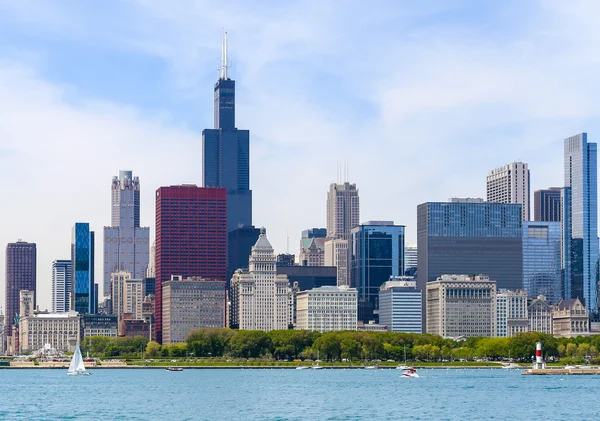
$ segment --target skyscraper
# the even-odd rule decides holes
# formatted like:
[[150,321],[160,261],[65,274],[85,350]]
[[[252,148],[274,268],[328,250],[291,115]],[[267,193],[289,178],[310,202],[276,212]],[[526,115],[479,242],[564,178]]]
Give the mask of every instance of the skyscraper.
[[71,253],[72,275],[72,287],[70,308],[81,314],[95,314],[97,311],[97,305],[96,286],[94,280],[95,232],[90,230],[89,223],[75,223],[72,232]]
[[228,258],[227,263],[228,267],[227,274],[227,287],[236,269],[247,269],[249,264],[249,260],[252,248],[258,239],[260,233],[260,229],[253,226],[245,226],[243,227],[239,227],[228,233],[228,239],[227,248]]
[[428,202],[418,206],[417,213],[418,263],[417,279],[419,288],[424,291],[428,282],[434,281],[443,274],[483,274],[496,281],[499,288],[516,290],[523,287],[522,205],[518,204],[447,202]]
[[143,279],[149,263],[149,227],[140,227],[140,188],[139,177],[132,177],[132,171],[119,171],[119,177],[113,177],[111,189],[112,206],[111,211],[111,227],[104,227],[104,297],[111,297],[111,274],[122,271],[126,271],[135,279]]
[[239,227],[252,226],[252,192],[249,186],[249,130],[240,130],[235,127],[235,81],[231,79],[229,72],[230,68],[229,59],[227,52],[227,35],[225,31],[223,40],[222,53],[222,63],[219,78],[214,87],[214,129],[205,129],[202,133],[203,187],[221,187],[227,189],[227,231],[230,232]]
[[156,281],[155,296],[156,340],[162,342],[162,283],[171,279],[171,275],[180,275],[185,278],[190,277],[201,277],[225,281],[227,274],[227,190],[220,188],[201,188],[194,185],[184,185],[180,186],[160,187],[156,193],[156,254],[155,261]]
[[527,290],[529,299],[535,299],[539,296],[545,296],[549,303],[557,304],[562,297],[561,260],[561,222],[541,222],[525,222],[523,228],[523,287]]
[[34,306],[35,304],[37,252],[35,243],[28,243],[20,240],[17,242],[8,244],[6,250],[5,285],[5,333],[4,337],[12,336],[12,327],[14,324],[14,316],[19,314],[20,298],[20,290],[26,290],[33,291],[34,295]]
[[54,260],[52,263],[52,312],[60,313],[70,311],[70,299],[72,287],[72,264],[71,260]]
[[527,163],[515,162],[494,169],[490,171],[486,179],[487,191],[487,202],[514,204],[522,204],[523,221],[529,221],[530,217],[530,195],[529,191],[530,183],[530,175]]
[[596,312],[598,308],[598,261],[599,257],[598,224],[597,143],[587,143],[587,133],[582,133],[565,139],[564,146],[564,181],[565,187],[562,192],[563,210],[562,214],[563,232],[563,294],[565,299],[578,298],[583,301],[588,312]]
[[557,222],[561,221],[561,208],[560,204],[561,196],[561,188],[555,187],[551,187],[547,189],[534,191],[534,221],[538,221]]
[[392,277],[404,276],[404,263],[405,227],[400,225],[394,225],[393,221],[369,221],[352,229],[351,270],[352,277],[351,286],[357,288],[359,309],[358,314],[359,320],[366,324],[371,320],[377,320],[376,311],[379,307],[378,300],[380,287]]

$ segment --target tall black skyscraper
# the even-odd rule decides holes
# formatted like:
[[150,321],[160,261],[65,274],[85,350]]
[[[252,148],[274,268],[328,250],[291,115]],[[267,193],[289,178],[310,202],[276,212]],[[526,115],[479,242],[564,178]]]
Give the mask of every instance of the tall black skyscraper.
[[238,130],[235,126],[235,81],[230,78],[229,70],[230,66],[227,54],[227,35],[225,31],[223,39],[222,62],[219,78],[214,87],[214,129],[205,129],[202,134],[203,138],[203,187],[222,187],[227,189],[227,225],[228,233],[239,227],[252,225],[252,193],[249,186],[249,130]]

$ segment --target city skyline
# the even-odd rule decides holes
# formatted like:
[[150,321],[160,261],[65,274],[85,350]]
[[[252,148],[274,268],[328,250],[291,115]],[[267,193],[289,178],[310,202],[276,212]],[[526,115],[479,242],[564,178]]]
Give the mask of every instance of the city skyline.
[[[211,125],[213,104],[210,97],[220,50],[221,27],[227,23],[234,62],[233,75],[238,83],[238,126],[252,130],[251,160],[255,226],[267,226],[276,252],[284,252],[288,231],[291,244],[297,244],[303,228],[325,225],[322,204],[329,184],[335,180],[335,162],[349,161],[348,181],[361,187],[361,221],[383,219],[407,226],[407,244],[416,242],[416,204],[431,201],[442,201],[451,196],[485,196],[484,176],[489,169],[517,160],[529,163],[532,191],[562,184],[562,139],[585,130],[594,143],[600,134],[593,102],[597,92],[592,55],[598,33],[589,17],[595,15],[593,8],[565,14],[561,5],[485,6],[435,3],[414,9],[403,6],[390,7],[389,19],[398,19],[397,25],[372,25],[381,19],[355,5],[345,11],[342,25],[332,6],[322,7],[308,34],[297,23],[315,11],[315,3],[286,25],[274,24],[263,28],[260,12],[229,4],[226,15],[209,9],[203,21],[190,4],[180,3],[173,18],[160,18],[163,6],[151,4],[144,12],[135,5],[107,30],[99,31],[94,11],[77,7],[67,13],[61,3],[25,16],[17,4],[3,6],[0,48],[0,107],[6,110],[7,124],[0,129],[0,167],[5,179],[20,173],[19,182],[7,184],[7,194],[21,199],[2,212],[9,224],[0,233],[4,245],[20,238],[38,244],[38,302],[42,308],[51,308],[51,261],[69,256],[70,230],[75,221],[87,221],[96,233],[111,221],[106,179],[120,169],[131,169],[141,178],[148,193],[163,185],[201,184],[201,129]],[[144,194],[142,201],[141,225],[150,227],[154,239],[153,195]],[[404,171],[422,174],[397,183],[397,158],[405,163]],[[141,23],[137,33],[124,33],[125,23],[132,16]],[[286,5],[268,12],[273,23],[287,14]],[[451,23],[443,18],[470,9],[463,21]],[[101,253],[96,253],[96,280],[102,279]],[[531,54],[529,48],[540,50],[552,45],[550,55]],[[53,192],[57,185],[68,189],[58,200]],[[350,32],[348,19],[367,31]],[[365,64],[383,59],[382,67]],[[579,41],[579,49],[571,49],[573,38]],[[76,144],[84,154],[73,156]],[[502,36],[490,28],[504,28]],[[468,159],[469,166],[454,165]],[[569,76],[577,68],[577,80]],[[307,163],[318,170],[306,171]],[[551,38],[543,31],[553,29]]]

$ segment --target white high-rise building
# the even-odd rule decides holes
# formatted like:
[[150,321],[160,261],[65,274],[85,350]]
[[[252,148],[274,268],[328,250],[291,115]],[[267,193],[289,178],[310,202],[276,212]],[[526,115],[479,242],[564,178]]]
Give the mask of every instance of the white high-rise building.
[[405,270],[414,269],[416,269],[418,264],[417,257],[418,252],[417,250],[417,246],[415,245],[409,245],[404,247],[404,264]]
[[71,260],[55,260],[52,264],[52,312],[59,313],[70,311],[70,295],[72,288],[72,264]]
[[391,276],[389,281],[380,287],[379,296],[379,324],[386,326],[388,331],[396,332],[417,333],[423,333],[422,326],[422,291],[417,288],[416,282],[413,277],[399,276],[397,277]]
[[349,240],[341,239],[330,239],[324,243],[325,251],[325,266],[335,266],[337,269],[337,286],[350,286],[350,265],[349,267],[350,257]]
[[291,319],[290,314],[290,297],[291,289],[287,275],[276,275],[276,256],[273,248],[267,238],[265,229],[261,227],[261,232],[256,243],[252,248],[249,264],[249,270],[246,272],[239,270],[234,273],[231,283],[237,297],[236,316],[239,320],[239,330],[261,330],[266,331],[287,329]]
[[489,171],[486,181],[487,187],[487,201],[496,203],[519,204],[523,204],[523,221],[530,221],[530,174],[527,163],[519,162],[514,162]]
[[110,286],[112,273],[123,271],[129,272],[133,279],[144,279],[149,265],[149,227],[140,227],[140,188],[139,177],[132,177],[132,171],[120,171],[119,177],[113,177],[111,189],[112,206],[111,211],[111,227],[104,227],[104,297],[111,297],[111,291]]
[[113,309],[112,313],[118,316],[119,322],[123,317],[123,313],[130,313],[133,320],[139,320],[143,319],[142,314],[142,306],[144,298],[144,283],[142,279],[131,279],[131,274],[124,271],[112,273],[111,282],[112,303]]
[[519,333],[529,331],[528,309],[527,302],[527,291],[523,290],[512,291],[504,289],[500,289],[496,295],[496,315],[497,319],[496,328],[496,335],[499,337],[512,337]]
[[351,229],[359,225],[359,199],[357,185],[346,182],[342,184],[332,183],[327,196],[327,237],[331,239],[340,239],[351,240]]
[[296,329],[324,332],[332,331],[357,330],[358,304],[358,292],[356,288],[349,288],[345,286],[336,287],[330,286],[325,286],[305,291],[298,292],[296,299]]

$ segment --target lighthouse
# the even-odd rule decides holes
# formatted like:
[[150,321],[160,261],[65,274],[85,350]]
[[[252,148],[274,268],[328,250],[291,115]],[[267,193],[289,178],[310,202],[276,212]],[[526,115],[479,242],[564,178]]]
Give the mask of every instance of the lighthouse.
[[545,363],[542,356],[542,346],[541,342],[537,342],[536,345],[536,352],[535,361],[533,365],[534,370],[535,369],[545,369],[546,367]]

